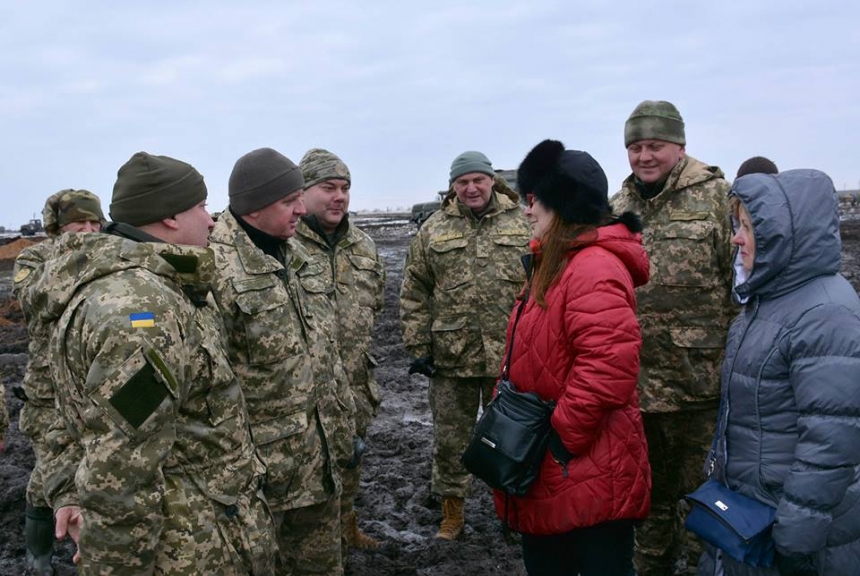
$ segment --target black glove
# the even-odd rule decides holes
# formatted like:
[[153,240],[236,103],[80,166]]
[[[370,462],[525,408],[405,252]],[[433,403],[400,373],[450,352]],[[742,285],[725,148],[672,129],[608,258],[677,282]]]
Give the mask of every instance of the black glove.
[[776,551],[775,560],[775,564],[778,569],[780,576],[817,576],[818,572],[816,566],[814,555],[792,556],[785,556]]
[[350,460],[346,463],[345,468],[348,469],[354,469],[360,464],[362,455],[366,452],[367,447],[365,441],[360,436],[354,435],[353,438],[353,454]]
[[433,357],[429,356],[425,356],[416,359],[411,362],[408,373],[410,375],[417,373],[430,377],[434,375],[436,370]]

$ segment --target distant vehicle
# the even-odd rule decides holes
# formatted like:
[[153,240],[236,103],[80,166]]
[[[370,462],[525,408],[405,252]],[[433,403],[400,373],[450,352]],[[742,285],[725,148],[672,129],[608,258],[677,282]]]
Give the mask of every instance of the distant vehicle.
[[415,223],[420,227],[432,214],[440,209],[441,203],[448,191],[446,190],[437,193],[439,199],[435,201],[414,204],[411,213],[411,221]]
[[[420,227],[433,213],[441,208],[441,204],[449,190],[444,190],[437,193],[439,199],[435,201],[420,203],[413,205],[411,215],[411,221],[415,223]],[[517,185],[516,180],[517,174],[517,170],[496,170],[497,175],[505,179],[508,184],[513,190],[517,191]]]
[[33,236],[38,233],[44,232],[44,228],[40,219],[31,219],[28,223],[21,226],[19,231],[22,236]]

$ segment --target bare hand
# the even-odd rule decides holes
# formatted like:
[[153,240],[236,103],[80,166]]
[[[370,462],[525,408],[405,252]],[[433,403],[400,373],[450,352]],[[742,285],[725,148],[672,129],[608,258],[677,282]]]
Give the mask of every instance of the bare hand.
[[[76,506],[66,506],[57,510],[55,514],[56,520],[55,537],[60,540],[68,536],[78,545],[80,536],[80,532],[83,525],[83,517],[80,507]],[[81,558],[79,548],[72,559],[75,564],[79,563]]]

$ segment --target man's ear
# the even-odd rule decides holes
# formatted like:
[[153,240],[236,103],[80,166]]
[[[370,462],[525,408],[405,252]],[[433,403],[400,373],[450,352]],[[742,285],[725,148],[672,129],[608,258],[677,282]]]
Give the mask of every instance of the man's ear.
[[179,226],[178,221],[173,217],[168,217],[161,220],[162,225],[166,227],[171,230],[178,230]]

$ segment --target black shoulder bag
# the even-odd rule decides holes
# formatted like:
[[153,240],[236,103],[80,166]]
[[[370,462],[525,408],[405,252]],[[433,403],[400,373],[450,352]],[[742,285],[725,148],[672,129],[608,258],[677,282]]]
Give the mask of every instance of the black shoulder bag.
[[552,431],[550,419],[556,403],[542,400],[537,394],[518,392],[513,383],[507,380],[516,327],[528,298],[527,291],[518,308],[497,394],[487,406],[474,429],[472,437],[461,459],[467,470],[493,488],[518,496],[525,495],[530,485],[537,479]]

